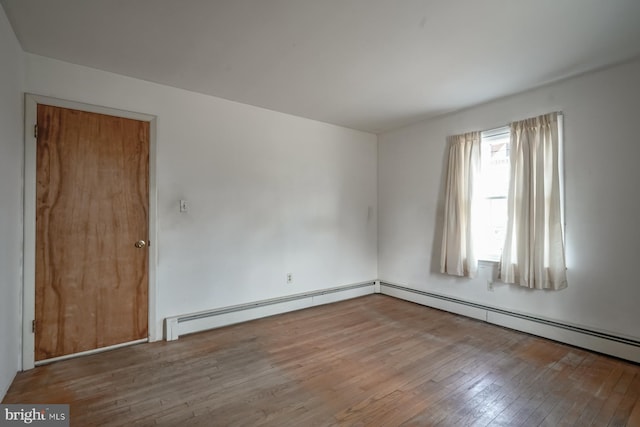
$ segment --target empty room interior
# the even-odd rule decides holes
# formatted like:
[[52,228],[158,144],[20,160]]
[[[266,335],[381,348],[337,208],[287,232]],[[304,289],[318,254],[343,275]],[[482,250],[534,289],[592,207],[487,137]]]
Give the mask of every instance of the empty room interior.
[[167,1],[0,0],[0,369],[1,425],[21,425],[35,405],[60,405],[71,425],[241,425],[640,426],[640,126],[640,2],[633,0],[493,0],[479,1],[301,0]]

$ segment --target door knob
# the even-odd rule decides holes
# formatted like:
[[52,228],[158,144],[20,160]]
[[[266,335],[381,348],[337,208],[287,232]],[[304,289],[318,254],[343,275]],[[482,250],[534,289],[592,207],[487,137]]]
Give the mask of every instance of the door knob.
[[143,240],[139,240],[133,245],[137,248],[144,248],[146,246],[146,242]]

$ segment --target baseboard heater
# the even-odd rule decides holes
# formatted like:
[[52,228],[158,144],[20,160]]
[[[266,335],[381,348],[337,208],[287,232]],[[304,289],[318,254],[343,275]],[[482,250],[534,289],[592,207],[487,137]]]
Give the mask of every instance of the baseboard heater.
[[383,294],[415,302],[420,304],[471,317],[494,324],[540,336],[576,346],[640,363],[640,340],[635,338],[622,336],[581,326],[566,323],[468,301],[457,298],[410,288],[396,284],[380,281],[380,292]]
[[182,335],[206,330],[241,322],[311,307],[370,294],[374,294],[375,280],[353,284],[264,300],[171,317],[165,318],[165,339],[169,341],[178,339]]

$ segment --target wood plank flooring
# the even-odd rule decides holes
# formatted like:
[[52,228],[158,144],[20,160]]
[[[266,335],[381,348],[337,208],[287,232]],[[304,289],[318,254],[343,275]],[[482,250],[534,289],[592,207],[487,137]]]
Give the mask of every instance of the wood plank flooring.
[[640,426],[640,366],[594,353],[381,295],[370,296],[268,318],[183,337],[177,341],[143,344],[86,357],[56,363],[18,374],[2,403],[70,403],[72,426],[114,425],[205,426],[325,426],[329,425],[372,426]]

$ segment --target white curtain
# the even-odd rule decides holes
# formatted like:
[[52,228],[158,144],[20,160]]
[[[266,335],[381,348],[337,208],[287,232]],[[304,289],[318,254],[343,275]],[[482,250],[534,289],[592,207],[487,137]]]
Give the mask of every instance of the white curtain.
[[441,258],[441,272],[453,275],[473,277],[477,269],[477,260],[474,253],[474,246],[472,238],[472,208],[474,197],[474,184],[477,180],[480,164],[480,132],[472,132],[448,137],[449,152],[445,198],[445,211]]
[[561,213],[559,164],[558,113],[552,113],[534,118],[512,123],[511,128],[510,164],[511,166],[508,199],[508,220],[505,243],[500,266],[500,279],[507,283],[515,283],[526,287],[538,289],[561,289],[567,286]]

